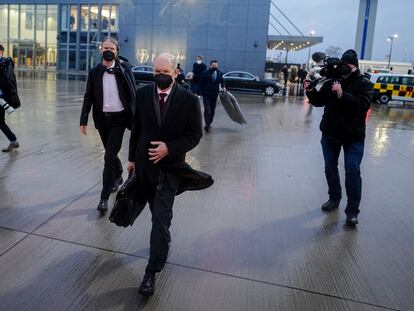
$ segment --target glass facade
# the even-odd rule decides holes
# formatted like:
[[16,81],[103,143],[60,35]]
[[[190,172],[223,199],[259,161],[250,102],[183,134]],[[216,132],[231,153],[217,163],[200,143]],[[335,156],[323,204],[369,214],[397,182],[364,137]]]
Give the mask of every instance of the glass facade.
[[8,4],[0,5],[0,42],[5,48],[5,55],[12,57],[17,67],[23,68],[38,69],[55,68],[56,64],[57,44],[56,32],[57,14],[57,5]]
[[101,59],[98,48],[101,39],[109,35],[117,38],[119,20],[118,15],[119,10],[118,5],[101,4],[103,5],[73,4],[52,5],[44,4],[0,4],[0,42],[5,48],[5,55],[12,57],[17,67],[21,68],[36,69],[86,70],[96,65]]
[[96,65],[101,59],[98,49],[101,39],[106,36],[110,36],[117,37],[118,27],[118,5],[109,5],[69,4],[60,6],[61,25],[59,39],[59,69],[74,70],[79,70],[84,71]]

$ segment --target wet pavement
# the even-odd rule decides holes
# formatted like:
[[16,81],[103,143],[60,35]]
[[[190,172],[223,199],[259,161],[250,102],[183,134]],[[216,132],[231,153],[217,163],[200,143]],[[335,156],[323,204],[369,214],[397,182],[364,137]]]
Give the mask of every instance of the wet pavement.
[[[78,127],[84,84],[80,79],[55,80],[53,74],[46,76],[20,77],[19,86],[23,107],[6,119],[19,138],[22,148],[9,154],[0,154],[0,310],[327,310],[414,310],[414,164],[414,109],[374,106],[369,114],[365,154],[362,167],[363,183],[360,224],[356,229],[345,228],[344,199],[338,211],[327,214],[321,212],[320,206],[327,198],[318,126],[323,110],[310,107],[303,98],[266,98],[254,95],[236,95],[249,124],[240,126],[231,122],[220,105],[211,133],[204,136],[199,146],[188,155],[189,162],[195,167],[210,173],[217,182],[206,191],[186,193],[176,198],[172,228],[172,249],[167,266],[158,278],[156,295],[147,301],[139,296],[137,288],[142,278],[149,252],[150,214],[147,208],[131,228],[119,228],[97,213],[103,163],[103,149],[97,132],[91,129],[87,137],[81,137]],[[128,133],[125,137],[121,158],[126,163]],[[5,137],[0,135],[0,145],[7,145]],[[341,178],[345,175],[341,156]]]

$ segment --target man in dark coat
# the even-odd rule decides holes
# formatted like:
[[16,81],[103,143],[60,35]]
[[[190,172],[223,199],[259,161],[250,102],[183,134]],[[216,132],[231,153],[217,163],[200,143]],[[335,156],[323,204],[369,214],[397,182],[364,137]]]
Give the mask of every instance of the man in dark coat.
[[4,47],[0,44],[0,102],[2,105],[0,108],[0,129],[6,136],[10,142],[8,147],[2,150],[4,152],[9,152],[16,148],[19,148],[20,146],[17,139],[15,134],[11,130],[8,126],[5,121],[5,110],[3,109],[3,105],[7,104],[15,109],[21,106],[20,101],[18,96],[16,78],[14,72],[14,64],[12,58],[7,58],[3,56],[4,51]]
[[348,200],[345,211],[347,224],[353,226],[358,223],[359,206],[361,198],[362,183],[360,171],[360,164],[363,158],[366,123],[366,116],[372,100],[372,83],[359,72],[358,65],[358,58],[356,52],[348,49],[342,56],[341,79],[332,83],[326,82],[321,88],[312,86],[309,81],[305,81],[304,85],[310,103],[317,107],[324,107],[324,113],[320,126],[322,133],[321,143],[325,162],[325,173],[329,190],[329,200],[321,206],[323,211],[337,210],[342,196],[338,168],[338,159],[342,148],[344,149],[345,169],[345,183]]
[[133,112],[135,105],[135,81],[131,71],[131,65],[124,61],[119,56],[119,45],[115,39],[108,37],[103,40],[101,46],[101,53],[103,56],[103,62],[90,70],[88,76],[80,120],[80,129],[82,134],[86,135],[89,112],[93,109],[93,118],[95,126],[99,133],[105,149],[103,177],[103,186],[100,201],[97,207],[99,211],[105,213],[108,209],[108,200],[111,193],[116,191],[123,181],[122,176],[122,165],[120,160],[118,154],[122,145],[123,136],[126,128],[130,128]]
[[203,56],[199,55],[196,60],[197,61],[193,64],[193,68],[192,73],[193,71],[193,77],[191,83],[191,90],[197,95],[201,95],[200,83],[201,81],[201,75],[207,68],[206,64],[204,64],[204,60]]
[[194,95],[174,81],[175,75],[172,55],[165,53],[157,57],[154,63],[154,85],[149,85],[137,90],[136,112],[132,127],[130,141],[128,171],[135,171],[139,181],[137,190],[139,197],[146,197],[152,214],[152,226],[150,242],[150,256],[143,280],[139,289],[140,294],[146,296],[152,296],[155,289],[155,274],[161,271],[165,265],[167,258],[171,239],[169,230],[173,214],[172,210],[175,196],[184,190],[196,190],[208,187],[213,183],[210,176],[194,170],[185,162],[186,153],[195,147],[199,142],[202,136],[202,128],[201,111],[198,97]]
[[220,89],[224,89],[224,85],[223,74],[218,68],[218,61],[213,59],[210,63],[210,68],[204,71],[201,76],[201,91],[203,99],[204,109],[205,128],[204,126],[205,132],[209,132],[214,118],[217,100]]

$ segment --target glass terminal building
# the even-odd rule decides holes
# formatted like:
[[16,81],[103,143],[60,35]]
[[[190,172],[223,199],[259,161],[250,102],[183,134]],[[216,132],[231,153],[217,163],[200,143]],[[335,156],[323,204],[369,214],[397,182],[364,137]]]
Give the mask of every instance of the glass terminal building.
[[102,60],[98,51],[100,40],[106,36],[114,36],[120,41],[121,52],[133,65],[142,64],[151,64],[156,56],[162,52],[171,52],[185,71],[190,71],[197,55],[203,55],[207,61],[218,59],[222,70],[245,70],[262,76],[264,72],[268,34],[270,0],[122,0],[113,2],[99,3],[86,0],[78,2],[56,1],[34,1],[26,0],[22,3],[0,0],[0,42],[5,48],[5,55],[13,58],[17,68],[42,70],[86,71]]

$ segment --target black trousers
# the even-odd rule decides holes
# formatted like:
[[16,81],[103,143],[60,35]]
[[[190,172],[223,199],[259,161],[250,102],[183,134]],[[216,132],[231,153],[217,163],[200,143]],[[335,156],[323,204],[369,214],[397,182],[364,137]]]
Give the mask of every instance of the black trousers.
[[216,106],[217,98],[218,98],[218,94],[216,95],[203,95],[204,112],[205,126],[209,128],[212,123],[214,118]]
[[113,113],[105,117],[105,127],[98,129],[101,139],[105,149],[103,177],[103,188],[101,194],[101,200],[108,200],[116,180],[122,176],[123,169],[122,164],[118,156],[118,154],[122,146],[123,137],[126,127],[126,118],[124,112],[120,113]]
[[3,132],[10,142],[18,141],[15,135],[8,126],[5,121],[5,111],[1,106],[0,108],[0,130]]
[[150,239],[150,258],[146,269],[146,273],[153,274],[161,272],[164,267],[167,260],[171,239],[169,228],[170,228],[171,222],[173,215],[173,206],[176,192],[180,184],[181,177],[160,171],[159,176],[159,181],[158,185],[154,187],[154,191],[150,194],[148,202],[152,215],[152,227]]

